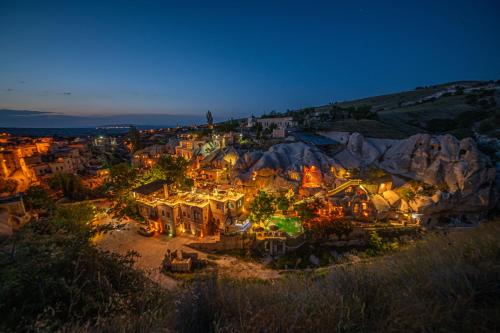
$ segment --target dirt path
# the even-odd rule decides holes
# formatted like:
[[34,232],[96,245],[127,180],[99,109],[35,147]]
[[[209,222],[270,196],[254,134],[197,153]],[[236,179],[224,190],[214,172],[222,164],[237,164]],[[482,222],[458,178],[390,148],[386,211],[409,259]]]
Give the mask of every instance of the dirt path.
[[[134,222],[130,222],[123,230],[118,230],[102,235],[96,237],[94,241],[97,246],[102,249],[121,254],[125,254],[129,251],[135,251],[140,255],[136,260],[135,266],[143,271],[154,281],[169,289],[175,288],[178,283],[176,280],[161,273],[159,269],[167,249],[174,250],[181,249],[187,252],[197,252],[199,257],[203,259],[207,259],[207,254],[191,248],[185,245],[201,240],[195,237],[182,235],[173,238],[163,235],[148,237],[143,236],[137,233],[137,227]],[[279,272],[268,268],[261,264],[251,262],[247,262],[231,256],[218,256],[213,261],[217,264],[220,275],[243,279],[247,278],[270,279],[275,279],[280,277]],[[101,221],[101,223],[109,223],[114,221],[108,218]]]

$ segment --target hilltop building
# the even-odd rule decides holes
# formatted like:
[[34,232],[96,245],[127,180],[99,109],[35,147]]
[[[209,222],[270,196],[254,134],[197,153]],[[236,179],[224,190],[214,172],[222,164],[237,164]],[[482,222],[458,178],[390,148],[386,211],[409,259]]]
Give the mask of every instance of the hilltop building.
[[265,118],[261,118],[249,117],[247,121],[247,127],[254,127],[257,123],[261,124],[263,129],[267,129],[273,127],[277,129],[287,129],[292,128],[297,126],[297,122],[293,120],[293,117],[287,117]]
[[195,150],[202,147],[206,142],[205,140],[193,139],[186,139],[180,141],[178,146],[175,149],[175,153],[178,157],[182,157],[188,160],[189,160],[194,156]]

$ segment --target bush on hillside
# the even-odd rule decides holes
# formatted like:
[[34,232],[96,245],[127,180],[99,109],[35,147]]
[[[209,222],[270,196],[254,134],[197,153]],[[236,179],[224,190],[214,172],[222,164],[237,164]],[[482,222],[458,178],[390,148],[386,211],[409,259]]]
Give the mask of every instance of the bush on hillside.
[[110,229],[106,226],[97,226],[93,224],[94,210],[90,205],[76,204],[57,208],[52,217],[28,223],[8,241],[0,246],[0,312],[3,318],[0,322],[0,331],[55,331],[68,324],[95,324],[101,318],[125,314],[135,307],[143,307],[142,301],[148,282],[141,273],[132,268],[135,254],[131,253],[124,256],[99,251],[91,242],[92,236]]
[[176,314],[176,330],[183,332],[335,332],[417,332],[434,331],[479,332],[496,331],[500,324],[500,289],[498,283],[500,276],[500,228],[497,222],[466,232],[455,232],[448,235],[437,235],[409,249],[390,256],[374,259],[366,263],[336,267],[321,276],[313,275],[293,276],[274,282],[221,280],[212,279],[194,284],[178,302]]

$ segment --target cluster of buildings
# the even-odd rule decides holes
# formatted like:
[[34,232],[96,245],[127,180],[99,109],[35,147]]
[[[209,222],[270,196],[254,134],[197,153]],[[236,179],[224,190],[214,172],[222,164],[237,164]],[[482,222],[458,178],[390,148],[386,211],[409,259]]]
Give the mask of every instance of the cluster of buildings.
[[87,175],[90,183],[94,183],[91,177],[102,179],[103,174],[106,171],[102,170],[99,160],[95,159],[90,149],[91,146],[100,147],[113,143],[109,140],[105,143],[103,137],[95,139],[90,142],[85,139],[78,138],[74,139],[59,139],[57,140],[52,137],[46,137],[36,138],[12,136],[6,133],[0,134],[0,177],[5,180],[15,181],[16,185],[15,192],[24,192],[30,185],[44,184],[49,178],[58,173],[78,174]]
[[[152,167],[161,156],[170,155],[185,159],[189,162],[187,175],[194,180],[194,189],[190,191],[172,191],[164,181],[156,181],[134,189],[133,194],[139,205],[139,212],[154,230],[172,235],[187,233],[201,237],[234,230],[236,226],[246,225],[252,199],[262,189],[279,197],[291,192],[293,199],[288,212],[276,212],[276,214],[297,214],[293,210],[293,206],[301,202],[315,200],[320,202],[319,218],[350,217],[362,221],[371,221],[393,217],[394,210],[386,204],[387,199],[381,196],[393,187],[391,178],[377,180],[372,185],[353,177],[347,169],[332,166],[324,167],[332,161],[326,159],[325,154],[319,153],[318,146],[324,151],[339,143],[327,138],[304,133],[294,130],[296,125],[291,117],[283,118],[249,118],[246,126],[254,126],[259,123],[265,128],[285,130],[287,135],[280,149],[276,144],[270,151],[261,151],[253,146],[247,147],[241,144],[243,134],[230,132],[203,136],[199,132],[194,134],[181,133],[164,145],[155,144],[136,152],[132,158],[132,164],[137,167],[146,168]],[[263,232],[268,238],[270,230]],[[279,232],[282,238],[285,233]]]
[[287,136],[287,131],[297,126],[297,122],[293,120],[293,117],[283,117],[261,118],[256,118],[252,116],[247,119],[246,128],[252,128],[257,125],[257,124],[261,126],[263,130],[271,130],[271,136],[274,138],[283,138]]

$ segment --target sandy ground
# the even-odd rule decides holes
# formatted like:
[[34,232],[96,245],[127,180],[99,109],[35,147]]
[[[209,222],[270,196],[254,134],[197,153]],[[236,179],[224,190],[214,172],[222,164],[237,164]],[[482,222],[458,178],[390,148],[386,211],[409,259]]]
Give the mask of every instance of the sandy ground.
[[[136,222],[132,221],[127,223],[123,230],[118,230],[102,235],[97,236],[94,240],[97,246],[103,249],[122,254],[124,254],[131,250],[136,251],[140,256],[136,261],[136,267],[144,270],[151,279],[170,289],[175,288],[177,281],[172,278],[160,273],[160,266],[165,254],[168,249],[172,250],[181,249],[187,252],[197,252],[200,258],[206,258],[208,254],[198,251],[186,246],[187,244],[203,240],[195,237],[182,235],[172,238],[165,235],[159,235],[151,237],[146,237],[137,233],[137,226]],[[234,257],[228,256],[217,256],[213,260],[217,265],[219,274],[235,278],[243,278],[275,279],[279,277],[279,272],[267,268],[263,265],[256,263],[243,261]],[[117,222],[109,218],[101,221],[101,223]]]

